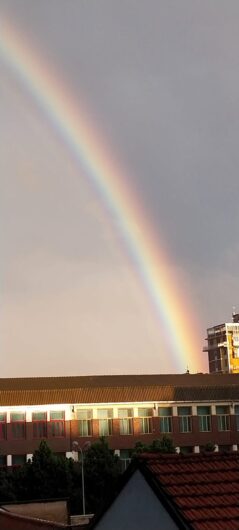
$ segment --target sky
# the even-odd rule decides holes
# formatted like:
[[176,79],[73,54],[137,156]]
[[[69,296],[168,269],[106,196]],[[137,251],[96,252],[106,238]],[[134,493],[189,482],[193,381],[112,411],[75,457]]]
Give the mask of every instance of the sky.
[[[55,73],[60,85],[66,87],[79,108],[84,110],[120,169],[120,174],[137,203],[142,207],[142,225],[151,225],[156,245],[165,254],[169,275],[180,287],[180,296],[175,294],[189,328],[193,326],[194,347],[188,363],[190,371],[208,371],[206,355],[203,351],[207,327],[230,320],[233,307],[239,311],[239,288],[238,277],[239,243],[236,230],[239,220],[238,198],[239,66],[239,4],[236,0],[124,0],[6,0],[0,0],[0,24],[11,24],[33,52]],[[169,333],[161,314],[153,305],[152,298],[127,245],[122,240],[121,228],[82,168],[52,126],[47,115],[18,76],[0,55],[0,233],[1,249],[0,272],[0,344],[2,377],[52,375],[134,373],[175,373],[186,370],[185,359],[179,351],[172,352]],[[172,326],[175,316],[172,296],[167,309],[168,321],[172,305]],[[182,333],[187,336],[187,325]]]

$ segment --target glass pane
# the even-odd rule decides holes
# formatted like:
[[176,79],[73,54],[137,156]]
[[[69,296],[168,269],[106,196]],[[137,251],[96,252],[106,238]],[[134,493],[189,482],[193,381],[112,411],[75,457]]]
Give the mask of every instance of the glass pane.
[[26,455],[12,455],[12,465],[23,465],[26,461]]
[[197,414],[200,415],[210,415],[211,413],[211,407],[207,406],[201,406],[197,407]]
[[144,417],[145,418],[140,418],[140,428],[142,433],[147,434],[145,433],[150,433],[151,431],[150,418]]
[[79,431],[79,435],[82,436],[90,436],[91,434],[91,420],[79,420],[78,425]]
[[235,414],[238,414],[239,416],[239,405],[235,405]]
[[228,414],[229,412],[229,407],[227,406],[216,406],[216,414]]
[[172,408],[170,407],[159,407],[158,411],[158,415],[161,417],[166,416],[172,416]]
[[98,409],[97,412],[97,418],[99,419],[112,418],[113,416],[113,409]]
[[191,407],[178,407],[178,415],[181,416],[185,416],[189,415],[190,417],[191,413]]
[[65,436],[64,435],[64,422],[59,421],[55,421],[51,423],[51,430],[52,436],[59,437]]
[[17,412],[15,413],[11,413],[11,422],[18,421],[25,421],[25,413]]
[[123,418],[121,419],[120,420],[120,434],[125,434],[125,435],[133,433],[132,432],[132,422],[130,418]]
[[100,436],[107,436],[112,434],[112,424],[111,420],[106,419],[102,419],[100,420],[99,421],[99,432]]
[[81,420],[85,420],[92,419],[93,415],[93,411],[90,409],[78,409],[77,412],[77,419]]
[[13,438],[24,438],[25,436],[25,423],[13,423],[12,426],[12,434]]
[[172,422],[171,417],[161,417],[160,420],[160,432],[165,433],[173,432],[172,431]]
[[42,421],[43,422],[37,422],[33,423],[33,434],[34,438],[45,438],[47,435],[47,423]]
[[138,416],[142,418],[145,417],[151,417],[152,415],[152,409],[150,408],[139,408],[138,411]]
[[131,409],[119,409],[118,412],[118,417],[121,418],[128,418],[133,417],[133,410]]
[[7,459],[6,455],[0,455],[0,466],[6,466],[7,464]]
[[50,419],[53,420],[64,420],[65,415],[64,411],[51,411],[50,414]]
[[0,413],[0,422],[6,422],[6,413]]
[[32,415],[32,420],[35,421],[40,420],[38,421],[42,420],[46,420],[47,418],[47,413],[45,412],[33,412]]

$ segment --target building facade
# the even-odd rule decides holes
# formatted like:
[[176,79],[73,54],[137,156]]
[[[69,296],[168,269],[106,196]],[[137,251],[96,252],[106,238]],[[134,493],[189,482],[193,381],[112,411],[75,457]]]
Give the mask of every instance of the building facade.
[[84,449],[87,443],[91,443],[104,436],[112,449],[116,451],[122,461],[122,468],[126,467],[130,459],[130,453],[138,440],[147,445],[164,434],[171,437],[179,452],[200,452],[208,442],[214,443],[217,450],[237,450],[239,442],[239,375],[181,374],[183,375],[171,375],[67,377],[12,379],[0,379],[0,464],[9,466],[20,465],[32,456],[42,439],[46,439],[54,453],[76,458],[77,449]]
[[207,329],[207,346],[203,348],[203,351],[208,352],[209,373],[239,373],[239,314],[233,313],[232,318],[232,322],[228,323],[224,323]]

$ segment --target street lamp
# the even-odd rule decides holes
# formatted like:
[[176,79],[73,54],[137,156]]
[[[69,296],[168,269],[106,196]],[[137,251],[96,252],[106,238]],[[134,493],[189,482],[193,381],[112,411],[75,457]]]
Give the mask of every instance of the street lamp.
[[87,443],[87,441],[83,446],[83,448],[80,447],[77,441],[74,441],[72,445],[72,450],[77,452],[80,451],[81,455],[81,464],[82,474],[81,472],[82,478],[82,505],[83,515],[85,515],[85,491],[84,472],[84,456],[83,449],[90,445],[90,442]]

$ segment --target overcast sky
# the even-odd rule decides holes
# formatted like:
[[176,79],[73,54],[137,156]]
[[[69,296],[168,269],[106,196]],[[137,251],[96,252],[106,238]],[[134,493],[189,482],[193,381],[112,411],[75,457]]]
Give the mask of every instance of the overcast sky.
[[[55,70],[79,102],[86,101],[92,118],[105,141],[127,170],[134,190],[155,228],[163,236],[174,274],[183,277],[185,294],[194,309],[200,333],[197,348],[200,356],[207,327],[230,319],[233,305],[239,310],[239,285],[238,281],[239,241],[237,231],[239,223],[238,193],[239,131],[239,0],[34,0],[0,0],[0,16],[7,17]],[[117,233],[110,224],[97,196],[79,173],[78,168],[25,88],[4,63],[0,61],[0,179],[1,294],[0,326],[1,376],[47,375],[178,371],[168,353],[160,319],[155,320],[149,301],[128,259],[120,247]],[[201,353],[198,370],[207,370],[206,354]]]

